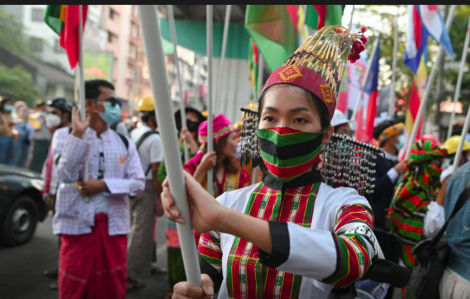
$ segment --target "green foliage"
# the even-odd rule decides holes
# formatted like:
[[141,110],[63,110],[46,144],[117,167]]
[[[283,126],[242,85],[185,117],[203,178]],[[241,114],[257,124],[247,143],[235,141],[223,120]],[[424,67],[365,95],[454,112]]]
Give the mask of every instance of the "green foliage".
[[15,16],[5,11],[1,5],[0,7],[0,46],[10,51],[21,54],[25,54],[27,47],[26,48],[27,43],[23,31],[23,27],[21,23],[16,20]]
[[31,74],[20,65],[10,68],[0,64],[0,95],[5,96],[11,97],[15,100],[20,100],[24,101],[30,105],[30,107],[34,105],[35,100],[37,100],[40,96],[40,92],[33,82]]

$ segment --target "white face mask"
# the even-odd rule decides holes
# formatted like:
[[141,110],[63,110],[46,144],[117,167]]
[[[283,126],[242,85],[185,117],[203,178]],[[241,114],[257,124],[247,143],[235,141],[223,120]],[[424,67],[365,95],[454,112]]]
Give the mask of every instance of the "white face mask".
[[51,129],[52,128],[59,127],[57,126],[61,125],[61,118],[58,116],[54,114],[47,114],[45,118],[46,126]]
[[404,148],[406,144],[406,140],[404,135],[400,135],[399,138],[399,142],[396,146],[398,151],[399,151],[403,148]]

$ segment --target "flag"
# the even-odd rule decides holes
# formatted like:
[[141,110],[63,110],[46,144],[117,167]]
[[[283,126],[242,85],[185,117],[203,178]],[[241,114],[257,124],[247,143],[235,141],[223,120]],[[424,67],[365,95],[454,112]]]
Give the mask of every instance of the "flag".
[[248,60],[248,64],[250,80],[250,84],[254,94],[257,96],[259,91],[257,90],[258,86],[258,73],[259,65],[258,60],[259,58],[258,53],[258,49],[256,45],[252,39],[250,37],[249,43]]
[[379,74],[380,45],[380,40],[376,46],[373,57],[372,57],[370,69],[364,85],[364,93],[368,95],[367,115],[366,116],[365,131],[364,133],[363,142],[368,143],[372,142],[373,138],[372,134],[374,127],[374,122],[376,117],[377,111],[378,82]]
[[307,25],[314,29],[318,30],[319,29],[326,25],[342,25],[342,17],[345,5],[307,5],[307,12],[306,21]]
[[423,54],[427,55],[428,38],[430,34],[438,43],[442,45],[453,60],[453,52],[449,36],[442,18],[439,9],[436,5],[408,5],[408,22],[407,39],[405,49],[404,61],[413,71],[416,75]]
[[[80,21],[80,5],[48,5],[46,9],[44,19],[50,28],[60,36],[59,45],[64,48],[67,54],[71,68],[73,69],[76,65],[79,59],[79,30],[78,26]],[[88,5],[83,5],[83,18],[82,22],[84,30],[86,20]]]
[[297,5],[247,5],[245,20],[245,27],[248,33],[255,43],[268,67],[272,71],[281,66],[298,47],[298,43],[297,26],[298,22],[297,15]]
[[352,111],[354,110],[357,98],[360,91],[361,85],[367,64],[367,62],[360,59],[353,64],[349,63],[347,69],[349,79],[348,86],[348,96],[347,109]]
[[348,100],[349,80],[349,71],[351,64],[348,64],[346,71],[343,76],[341,83],[340,88],[338,95],[337,105],[337,109],[344,113],[347,116]]
[[445,23],[442,17],[439,9],[437,5],[418,5],[419,10],[423,25],[427,30],[432,37],[444,48],[453,61],[453,51],[448,32],[445,26]]
[[[411,134],[417,114],[419,109],[420,103],[425,91],[427,78],[427,73],[425,63],[425,59],[424,55],[421,59],[417,73],[414,77],[407,111],[406,110],[405,127],[404,134],[406,142],[405,146],[400,152],[400,159],[403,159]],[[421,122],[418,128],[416,140],[420,137],[423,123],[423,119],[421,119]]]
[[305,14],[303,9],[303,5],[298,5],[298,21],[297,25],[298,35],[298,46],[300,47],[301,44],[307,40],[309,36],[308,33],[305,22]]

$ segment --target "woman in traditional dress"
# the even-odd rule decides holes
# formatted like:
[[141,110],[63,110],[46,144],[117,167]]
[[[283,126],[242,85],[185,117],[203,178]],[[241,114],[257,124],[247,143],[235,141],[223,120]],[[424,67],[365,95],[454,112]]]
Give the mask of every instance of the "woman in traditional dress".
[[213,135],[214,151],[207,153],[207,121],[202,122],[198,129],[199,136],[199,140],[202,146],[196,155],[188,163],[184,165],[184,169],[194,176],[195,180],[205,187],[207,187],[207,171],[214,167],[214,188],[213,195],[217,197],[225,192],[239,189],[248,185],[249,179],[248,173],[240,167],[236,158],[237,150],[236,130],[224,114],[219,114],[213,118]]
[[[323,146],[329,141],[333,133],[330,123],[335,109],[337,93],[348,55],[351,62],[357,60],[366,40],[362,33],[352,34],[346,28],[339,26],[328,26],[322,28],[293,54],[284,65],[273,72],[267,81],[259,101],[257,135],[261,158],[267,170],[262,183],[234,191],[225,193],[216,200],[190,176],[186,172],[185,177],[191,211],[191,221],[194,228],[203,233],[199,242],[200,262],[203,274],[201,287],[195,287],[183,282],[176,285],[174,298],[202,298],[206,295],[214,294],[214,285],[219,298],[327,298],[334,286],[348,286],[364,276],[372,264],[372,260],[380,251],[372,231],[373,215],[367,200],[354,189],[342,187],[335,189],[321,182],[320,170],[322,163],[319,155]],[[166,181],[162,195],[166,215],[177,222],[185,223],[175,205]]]
[[395,197],[392,202],[389,212],[392,221],[390,226],[391,232],[395,237],[399,245],[401,254],[401,259],[407,267],[413,268],[415,261],[415,256],[411,254],[416,244],[425,238],[432,238],[439,230],[445,222],[444,207],[445,196],[439,196],[439,192],[441,187],[440,177],[442,170],[440,166],[443,159],[446,155],[446,151],[430,140],[421,140],[413,144],[411,151],[406,173],[402,180],[397,184],[395,191]]

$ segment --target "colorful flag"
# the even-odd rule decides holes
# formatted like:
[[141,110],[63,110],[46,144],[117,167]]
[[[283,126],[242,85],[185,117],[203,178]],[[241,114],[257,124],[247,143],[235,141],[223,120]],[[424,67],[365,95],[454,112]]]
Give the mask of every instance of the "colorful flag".
[[[427,73],[425,63],[425,59],[424,55],[421,59],[417,73],[414,78],[407,110],[406,112],[405,125],[404,135],[407,142],[404,148],[400,152],[400,160],[404,157],[408,144],[417,114],[419,109],[420,103],[425,91],[427,78]],[[423,123],[423,119],[421,119],[421,122],[418,128],[416,139],[420,138]]]
[[287,59],[298,47],[298,43],[297,26],[298,22],[297,17],[297,5],[247,5],[245,20],[245,28],[255,43],[262,55],[268,67],[272,71],[281,66]]
[[404,61],[413,71],[416,75],[423,54],[427,55],[428,38],[430,34],[438,43],[440,43],[451,57],[453,60],[453,50],[451,45],[449,36],[442,18],[439,9],[436,5],[408,5],[408,18],[409,18],[405,51]]
[[252,39],[250,38],[249,44],[248,63],[249,72],[250,80],[250,84],[254,94],[257,96],[259,91],[257,90],[258,86],[258,71],[259,65],[258,60],[259,58],[258,53],[258,49],[256,45]]
[[368,95],[368,102],[366,119],[364,136],[363,138],[363,142],[368,143],[372,142],[373,138],[372,134],[374,127],[374,122],[376,117],[377,111],[378,82],[379,74],[380,47],[380,39],[377,43],[376,48],[374,52],[374,56],[372,57],[370,69],[364,85],[364,93]]
[[314,29],[318,30],[319,29],[326,25],[342,25],[342,17],[345,5],[307,5],[307,12],[306,21],[307,25]]
[[431,36],[441,45],[442,45],[451,58],[453,60],[453,51],[448,32],[445,26],[445,23],[442,17],[438,5],[418,5],[419,10],[423,25],[424,25]]
[[305,22],[305,15],[303,7],[303,5],[298,5],[298,21],[297,25],[298,35],[298,44],[299,46],[308,39],[309,36],[308,33]]
[[[71,68],[73,69],[76,65],[79,59],[79,28],[78,26],[80,22],[80,5],[48,5],[45,14],[44,19],[50,28],[60,36],[59,45],[64,48],[67,54]],[[82,19],[83,31],[85,26],[87,13],[88,5],[83,5],[83,21]]]

